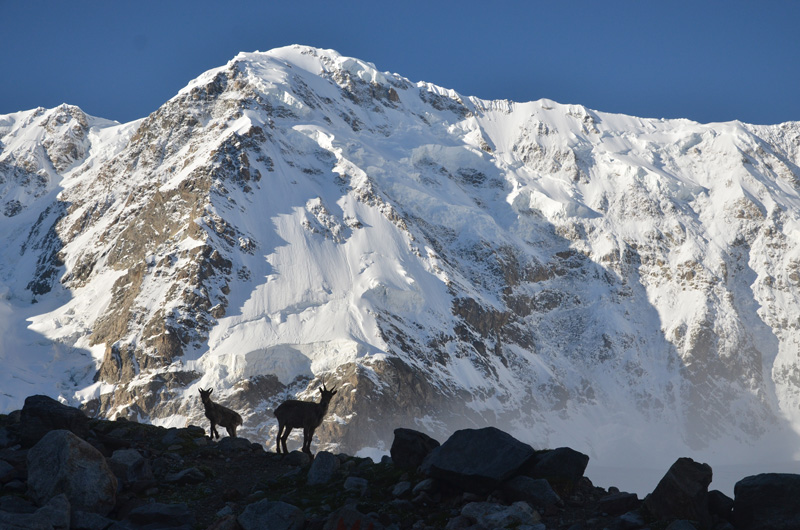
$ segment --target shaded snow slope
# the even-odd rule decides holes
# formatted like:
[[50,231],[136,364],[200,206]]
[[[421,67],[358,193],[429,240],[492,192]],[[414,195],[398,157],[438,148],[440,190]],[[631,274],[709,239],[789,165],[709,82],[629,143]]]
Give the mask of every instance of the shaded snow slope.
[[496,424],[538,447],[570,445],[608,463],[646,460],[659,469],[690,450],[733,461],[766,451],[789,459],[798,440],[798,336],[800,127],[795,122],[766,127],[738,123],[700,124],[684,120],[647,120],[543,100],[523,103],[481,100],[375,69],[374,65],[325,50],[297,46],[239,55],[226,65],[203,74],[146,119],[125,126],[89,118],[72,106],[0,116],[2,208],[10,229],[0,263],[5,331],[2,355],[16,369],[4,373],[2,407],[10,411],[36,389],[105,416],[124,415],[167,425],[203,422],[196,388],[214,386],[218,399],[243,413],[247,435],[270,441],[276,428],[270,410],[289,395],[312,399],[322,377],[341,387],[319,439],[350,451],[389,447],[392,429],[402,424],[442,437],[455,428]]

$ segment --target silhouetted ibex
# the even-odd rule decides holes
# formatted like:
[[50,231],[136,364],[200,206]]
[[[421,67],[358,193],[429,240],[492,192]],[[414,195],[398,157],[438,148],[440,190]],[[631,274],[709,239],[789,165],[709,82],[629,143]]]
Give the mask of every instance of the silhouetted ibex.
[[236,438],[236,428],[243,423],[241,416],[236,412],[217,403],[211,402],[210,394],[214,391],[211,388],[207,390],[199,389],[200,396],[205,410],[205,415],[210,421],[211,426],[210,431],[210,439],[219,438],[219,435],[216,429],[216,424],[225,427],[230,437]]
[[321,399],[319,403],[294,400],[285,401],[275,409],[274,414],[278,420],[277,453],[288,453],[286,442],[293,428],[302,428],[304,437],[302,451],[311,456],[310,446],[315,429],[322,423],[323,418],[326,413],[331,399],[337,392],[334,388],[328,391],[323,381],[320,389]]

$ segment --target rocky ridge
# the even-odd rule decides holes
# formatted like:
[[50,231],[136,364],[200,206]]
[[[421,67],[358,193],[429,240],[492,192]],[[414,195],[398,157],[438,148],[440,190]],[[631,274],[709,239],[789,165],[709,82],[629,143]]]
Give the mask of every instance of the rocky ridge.
[[396,429],[390,455],[379,462],[320,450],[312,461],[305,453],[276,454],[243,438],[226,438],[211,442],[201,427],[170,429],[127,421],[91,420],[80,412],[44,396],[30,396],[22,410],[0,416],[0,527],[8,530],[25,529],[101,530],[210,529],[220,530],[365,528],[394,530],[523,528],[527,530],[656,529],[686,530],[777,529],[796,528],[800,514],[794,498],[800,486],[800,476],[768,474],[746,477],[737,484],[734,500],[708,487],[712,480],[712,468],[684,457],[674,462],[655,490],[642,500],[636,494],[595,487],[583,474],[590,457],[566,447],[552,450],[536,450],[494,427],[458,431],[442,444],[421,432],[404,428]]

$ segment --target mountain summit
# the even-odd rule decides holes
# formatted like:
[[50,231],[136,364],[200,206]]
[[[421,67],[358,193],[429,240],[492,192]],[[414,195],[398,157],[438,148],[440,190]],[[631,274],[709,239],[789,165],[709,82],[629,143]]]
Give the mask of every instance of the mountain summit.
[[664,452],[667,462],[686,448],[700,450],[757,444],[780,451],[797,446],[800,427],[799,321],[800,293],[800,123],[764,126],[634,118],[543,100],[531,102],[486,101],[375,69],[374,65],[327,50],[295,46],[241,54],[222,67],[204,73],[148,117],[125,125],[94,118],[69,105],[0,116],[0,242],[0,353],[4,361],[1,408],[12,411],[27,394],[46,393],[101,417],[122,416],[163,425],[203,424],[198,388],[214,388],[218,401],[243,415],[242,435],[274,445],[277,426],[271,411],[286,398],[313,399],[322,381],[340,389],[318,434],[323,443],[352,453],[367,448],[388,449],[394,427],[405,425],[442,438],[458,428],[496,425],[537,446],[571,445],[601,460]]

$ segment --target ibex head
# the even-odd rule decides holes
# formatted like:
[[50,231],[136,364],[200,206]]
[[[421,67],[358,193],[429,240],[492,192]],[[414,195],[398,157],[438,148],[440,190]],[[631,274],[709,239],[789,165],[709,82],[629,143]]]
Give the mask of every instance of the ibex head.
[[201,397],[201,400],[204,402],[210,399],[210,395],[213,391],[213,387],[206,390],[204,390],[201,388],[199,388],[199,392]]
[[318,389],[321,394],[321,403],[329,403],[332,398],[337,392],[335,389],[335,385],[332,389],[328,390],[325,385],[324,381],[323,379],[322,386]]

